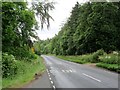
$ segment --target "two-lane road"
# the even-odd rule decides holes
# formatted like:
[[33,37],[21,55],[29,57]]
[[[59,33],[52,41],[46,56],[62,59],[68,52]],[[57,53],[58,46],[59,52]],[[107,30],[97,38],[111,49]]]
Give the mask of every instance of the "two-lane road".
[[50,81],[53,86],[53,88],[118,88],[118,74],[116,73],[111,72],[103,69],[92,67],[84,65],[78,64],[71,62],[60,59],[53,56],[49,56],[43,55],[42,56],[44,59],[46,63],[47,70],[49,78]]

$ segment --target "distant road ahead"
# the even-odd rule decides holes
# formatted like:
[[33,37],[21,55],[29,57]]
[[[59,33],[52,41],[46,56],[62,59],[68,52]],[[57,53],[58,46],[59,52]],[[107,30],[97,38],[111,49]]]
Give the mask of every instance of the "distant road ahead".
[[71,62],[60,59],[53,56],[49,56],[43,55],[42,56],[44,59],[46,63],[48,75],[49,77],[49,79],[54,89],[55,88],[118,88],[118,74],[116,73],[111,72],[106,70],[97,68],[84,65],[78,64]]

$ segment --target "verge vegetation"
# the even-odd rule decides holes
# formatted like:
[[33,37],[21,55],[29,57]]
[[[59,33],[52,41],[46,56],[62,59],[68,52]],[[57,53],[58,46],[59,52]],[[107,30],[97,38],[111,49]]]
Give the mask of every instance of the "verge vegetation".
[[2,74],[3,72],[2,88],[13,88],[18,87],[16,88],[20,87],[25,84],[29,83],[30,81],[35,79],[35,73],[39,74],[43,74],[41,73],[44,72],[45,68],[45,66],[42,58],[36,55],[35,54],[35,58],[33,59],[31,59],[31,61],[20,60],[16,60],[13,55],[9,55],[5,53],[3,55],[3,59],[2,66],[3,64],[2,70],[3,70]]
[[55,56],[64,60],[66,60],[77,63],[81,64],[92,63],[96,63],[96,66],[108,69],[109,70],[114,71],[120,73],[119,59],[118,52],[115,52],[115,51],[112,53],[107,54],[107,52],[106,54],[103,50],[99,50],[95,52],[94,53],[81,55],[73,56],[61,56],[57,55],[59,56]]

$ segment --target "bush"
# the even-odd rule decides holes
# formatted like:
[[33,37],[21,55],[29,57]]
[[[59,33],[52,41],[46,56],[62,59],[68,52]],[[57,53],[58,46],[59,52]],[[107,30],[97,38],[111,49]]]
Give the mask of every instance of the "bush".
[[88,62],[90,62],[92,59],[92,55],[90,54],[86,55],[83,55],[80,57],[81,61]]
[[100,61],[99,56],[103,55],[105,53],[104,50],[100,49],[101,50],[98,50],[92,54],[92,58],[90,62],[95,63]]
[[10,54],[14,55],[16,59],[21,60],[31,61],[32,59],[36,59],[36,57],[34,53],[33,53],[29,47],[25,46],[21,47],[11,48],[13,49],[9,50],[9,54]]
[[41,55],[41,52],[39,51],[35,51],[35,54],[40,55]]
[[17,66],[16,62],[18,62],[14,59],[16,58],[12,55],[8,55],[7,53],[2,53],[2,72],[3,78],[6,77],[11,76],[17,74],[17,68],[18,70]]
[[30,61],[34,59],[37,59],[37,55],[34,53],[30,51],[28,55],[28,59],[25,60]]
[[99,61],[105,63],[110,64],[118,64],[118,55],[110,54],[106,54],[104,55],[99,58],[101,60]]

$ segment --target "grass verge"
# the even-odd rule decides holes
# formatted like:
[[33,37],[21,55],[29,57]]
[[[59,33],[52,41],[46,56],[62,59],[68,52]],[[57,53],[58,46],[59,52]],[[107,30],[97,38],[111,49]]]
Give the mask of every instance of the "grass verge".
[[120,67],[116,64],[111,64],[101,63],[97,63],[96,66],[108,69],[108,70],[113,71],[120,73]]
[[2,81],[2,88],[17,88],[22,86],[28,83],[32,80],[34,79],[35,72],[36,73],[40,73],[44,72],[45,68],[45,65],[44,65],[42,57],[37,56],[37,59],[32,61],[32,62],[23,61],[19,61],[19,59],[17,62],[20,68],[18,69],[21,69],[17,71],[20,71],[13,77],[3,78]]
[[2,52],[0,50],[0,90],[2,89],[2,72],[1,74],[2,70]]
[[120,63],[119,59],[120,61],[118,54],[112,53],[108,54],[100,50],[98,51],[97,51],[93,53],[84,55],[74,56],[55,56],[64,60],[65,60],[77,63],[81,64],[92,63],[96,63],[97,68],[98,67],[101,67],[112,71],[120,73],[120,68],[119,61]]
[[65,60],[77,63],[81,64],[88,63],[88,62],[80,58],[83,58],[80,56],[55,56],[64,60]]

